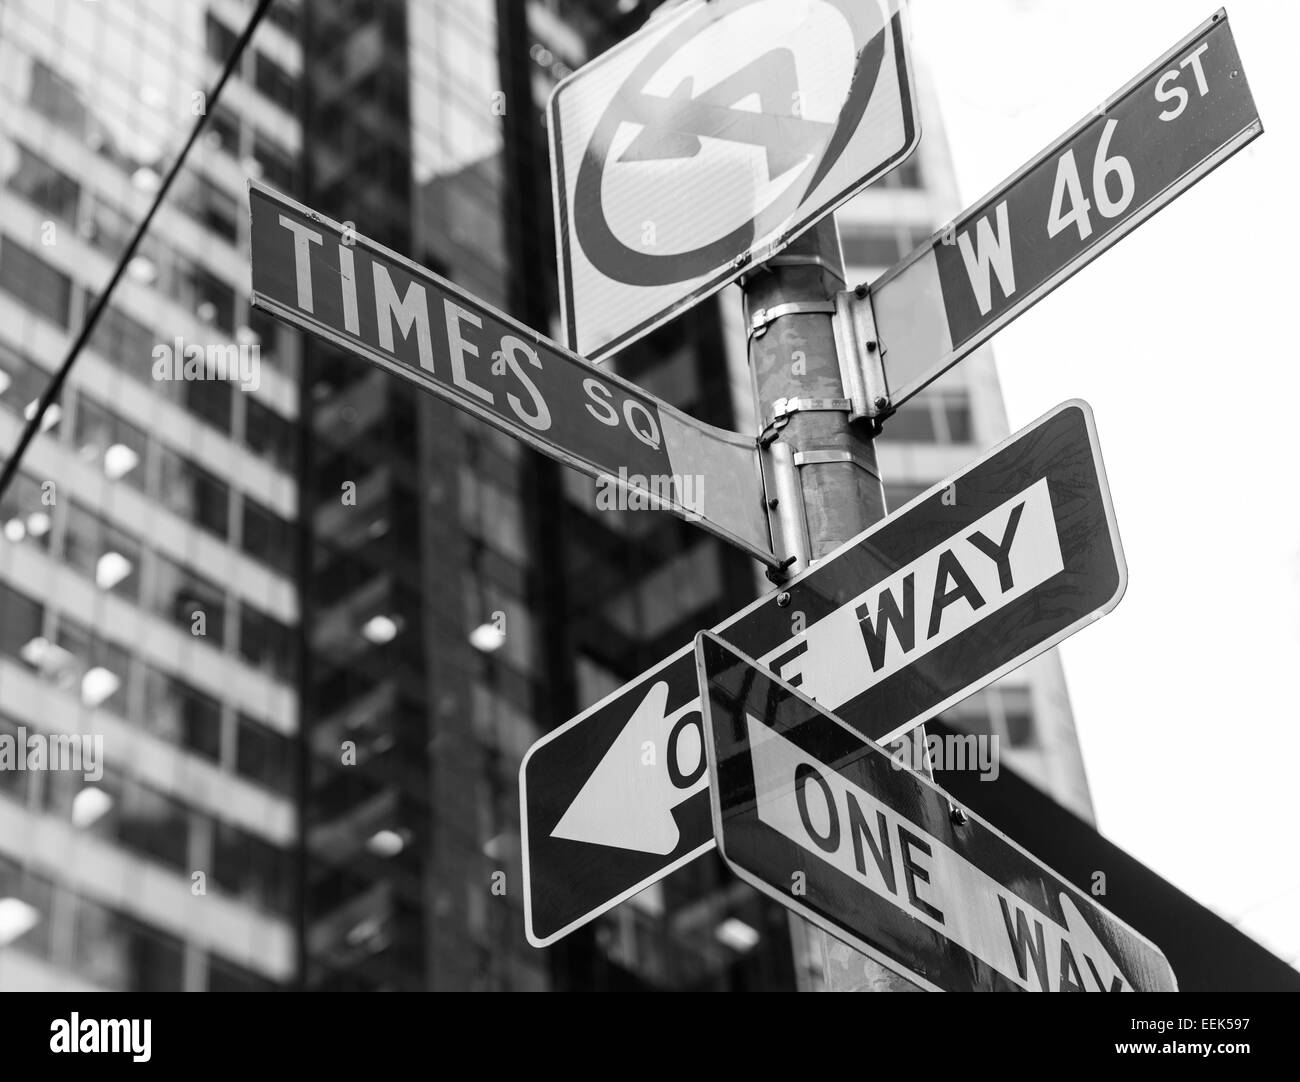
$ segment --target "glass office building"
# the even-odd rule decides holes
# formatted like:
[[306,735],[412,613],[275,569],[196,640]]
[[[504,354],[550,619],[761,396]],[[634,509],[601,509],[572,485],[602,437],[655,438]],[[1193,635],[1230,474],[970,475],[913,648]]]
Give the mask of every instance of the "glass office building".
[[[103,771],[0,770],[0,988],[414,990],[418,989],[788,989],[807,980],[808,958],[795,959],[786,912],[737,882],[710,854],[548,950],[536,951],[523,938],[517,771],[530,743],[769,587],[749,559],[664,513],[596,511],[593,484],[362,361],[292,333],[249,305],[247,178],[253,175],[440,273],[536,328],[557,326],[544,104],[556,81],[643,23],[654,3],[565,0],[276,0],[218,104],[203,99],[253,9],[246,0],[90,4],[79,0],[0,0],[0,450],[7,453],[193,123],[207,109],[208,124],[0,507],[0,738],[102,737]],[[704,420],[752,431],[738,295],[731,289],[618,356],[617,372]],[[1007,431],[991,359],[981,353],[891,421],[880,455],[893,506],[953,471]],[[1089,808],[1059,665],[1051,654],[953,711],[957,724],[999,732],[1025,771],[1077,811]],[[956,208],[934,108],[918,158],[840,214],[851,282],[885,267]],[[158,362],[190,346],[257,357],[256,380],[158,378]]]

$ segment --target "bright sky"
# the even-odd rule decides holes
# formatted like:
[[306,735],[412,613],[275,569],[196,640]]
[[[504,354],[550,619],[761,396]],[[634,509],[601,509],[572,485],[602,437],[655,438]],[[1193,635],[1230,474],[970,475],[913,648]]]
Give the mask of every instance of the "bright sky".
[[[1130,574],[1128,592],[1117,609],[1061,648],[1100,827],[1107,836],[1164,877],[1292,961],[1300,960],[1300,802],[1297,798],[1300,728],[1295,676],[1300,667],[1300,427],[1300,352],[1295,341],[1300,282],[1291,253],[1300,209],[1295,44],[1300,38],[1300,6],[1285,0],[1239,0],[1227,10],[1265,134],[996,336],[993,342],[1013,431],[1071,396],[1093,404]],[[1213,13],[1210,0],[912,0],[914,48],[934,74],[964,206],[974,202]]]

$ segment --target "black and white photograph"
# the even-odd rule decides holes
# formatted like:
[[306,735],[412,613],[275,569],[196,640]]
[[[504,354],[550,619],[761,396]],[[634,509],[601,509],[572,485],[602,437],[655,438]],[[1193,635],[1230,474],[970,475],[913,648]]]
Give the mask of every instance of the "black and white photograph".
[[[292,1041],[328,1070],[331,1033],[401,1020],[393,1054],[422,1049],[434,1017],[441,1054],[484,1045],[426,1001],[366,993],[1163,992],[1135,1000],[940,999],[938,1056],[1009,1022],[1068,1062],[1281,1055],[1290,1011],[1265,993],[1300,992],[1299,715],[1294,674],[1300,661],[1300,357],[1294,328],[1299,8],[1282,0],[839,0],[0,0],[0,993],[27,1065],[250,1065],[257,1040]],[[867,1000],[889,1030],[920,1026],[915,999]],[[633,1027],[687,1022],[667,1000]]]

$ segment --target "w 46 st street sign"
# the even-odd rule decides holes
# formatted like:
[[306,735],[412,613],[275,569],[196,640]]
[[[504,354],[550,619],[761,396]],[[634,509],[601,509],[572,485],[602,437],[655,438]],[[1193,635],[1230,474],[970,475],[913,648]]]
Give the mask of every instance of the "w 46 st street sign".
[[956,805],[928,779],[896,762],[884,749],[862,737],[814,701],[706,631],[696,638],[696,658],[703,695],[714,826],[722,857],[741,878],[846,942],[928,989],[954,991],[1173,991],[1177,982],[1161,951],[982,819]]
[[890,403],[901,404],[1263,131],[1225,12],[1220,11],[995,190],[871,285],[868,296],[850,301],[874,321]]
[[269,189],[255,183],[250,187],[253,297],[256,305],[405,379],[558,460],[631,494],[633,507],[661,507],[693,521],[772,566],[778,562],[771,552],[756,441],[701,423],[612,374],[594,369],[590,364],[428,270]]
[[[1126,585],[1126,572],[1090,411],[1083,402],[1069,402],[1053,411],[806,571],[718,626],[717,633],[832,710],[867,738],[891,740],[1053,645],[1117,605]],[[709,813],[701,704],[692,648],[687,646],[532,746],[520,769],[527,930],[531,941],[544,946],[709,849],[714,842]]]

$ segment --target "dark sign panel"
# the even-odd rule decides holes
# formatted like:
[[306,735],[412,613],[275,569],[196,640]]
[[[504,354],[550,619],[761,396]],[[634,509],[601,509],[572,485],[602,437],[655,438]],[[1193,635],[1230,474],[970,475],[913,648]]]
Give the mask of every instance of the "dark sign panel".
[[[1126,572],[1090,411],[1083,402],[1067,402],[824,559],[818,565],[719,625],[717,633],[874,740],[896,737],[1045,650],[1114,607],[1126,586]],[[691,646],[687,646],[532,746],[520,769],[528,934],[542,946],[711,848],[701,709]]]
[[614,375],[604,372],[422,267],[256,183],[250,189],[254,304],[406,379],[556,459],[608,483],[627,497],[618,507],[662,507],[698,524],[772,565],[756,441],[696,421]]
[[983,820],[953,804],[945,792],[713,634],[703,633],[696,640],[696,658],[704,699],[714,827],[722,856],[741,878],[844,941],[928,989],[952,991],[1175,991],[1174,975],[1161,951]]

